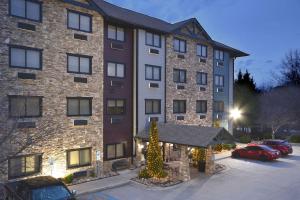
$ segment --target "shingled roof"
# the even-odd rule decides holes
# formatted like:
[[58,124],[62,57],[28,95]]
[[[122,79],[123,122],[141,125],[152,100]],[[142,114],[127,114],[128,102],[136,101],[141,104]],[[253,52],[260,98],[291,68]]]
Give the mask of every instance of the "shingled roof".
[[[225,143],[234,143],[234,140],[231,134],[227,130],[223,128],[203,127],[195,125],[181,125],[170,123],[161,123],[157,125],[159,134],[159,141],[163,142],[189,146],[196,147],[207,147],[210,145],[216,144],[224,142]],[[138,133],[136,137],[145,140],[149,140],[149,128],[147,128],[142,131]]]

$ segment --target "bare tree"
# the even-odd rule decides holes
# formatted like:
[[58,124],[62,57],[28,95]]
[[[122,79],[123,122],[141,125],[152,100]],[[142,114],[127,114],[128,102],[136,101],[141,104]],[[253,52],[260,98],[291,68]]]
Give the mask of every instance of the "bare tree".
[[295,49],[297,50],[292,50],[288,53],[286,55],[282,62],[281,67],[281,71],[279,77],[279,81],[280,85],[300,85],[300,50]]
[[260,114],[258,119],[259,123],[271,128],[272,130],[272,137],[274,138],[277,131],[283,126],[296,123],[300,121],[299,117],[300,113],[300,88],[295,86],[280,86],[282,87],[277,87],[267,92],[261,94],[259,101],[260,105]]

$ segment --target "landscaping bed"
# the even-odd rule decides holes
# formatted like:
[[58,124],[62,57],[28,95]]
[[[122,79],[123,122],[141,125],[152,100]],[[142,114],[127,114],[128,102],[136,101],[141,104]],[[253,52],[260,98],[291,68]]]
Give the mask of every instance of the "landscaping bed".
[[157,180],[150,178],[149,179],[141,178],[135,177],[137,178],[132,178],[131,180],[144,185],[150,187],[168,187],[176,185],[183,182],[184,181],[178,180],[171,180],[165,179],[161,180]]

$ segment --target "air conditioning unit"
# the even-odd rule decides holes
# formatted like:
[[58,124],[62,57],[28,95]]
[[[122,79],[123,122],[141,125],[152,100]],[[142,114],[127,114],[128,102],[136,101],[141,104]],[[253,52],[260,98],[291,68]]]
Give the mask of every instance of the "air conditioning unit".
[[215,91],[219,92],[217,93],[224,92],[224,89],[222,88],[217,88],[217,90]]
[[149,117],[148,120],[150,122],[154,121],[158,122],[159,120],[159,118],[157,117]]
[[201,58],[200,56],[199,61],[201,63],[206,63],[206,59],[205,58]]

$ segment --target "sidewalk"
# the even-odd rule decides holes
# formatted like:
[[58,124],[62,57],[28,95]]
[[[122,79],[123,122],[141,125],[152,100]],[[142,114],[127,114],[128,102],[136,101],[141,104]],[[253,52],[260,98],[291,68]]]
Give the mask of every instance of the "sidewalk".
[[77,191],[77,195],[81,195],[94,192],[99,191],[110,189],[112,188],[121,186],[129,183],[131,178],[133,178],[137,176],[137,174],[138,170],[136,169],[134,170],[126,170],[118,172],[120,174],[119,175],[107,178],[97,180],[83,183],[75,185],[69,187],[70,190],[75,190]]

